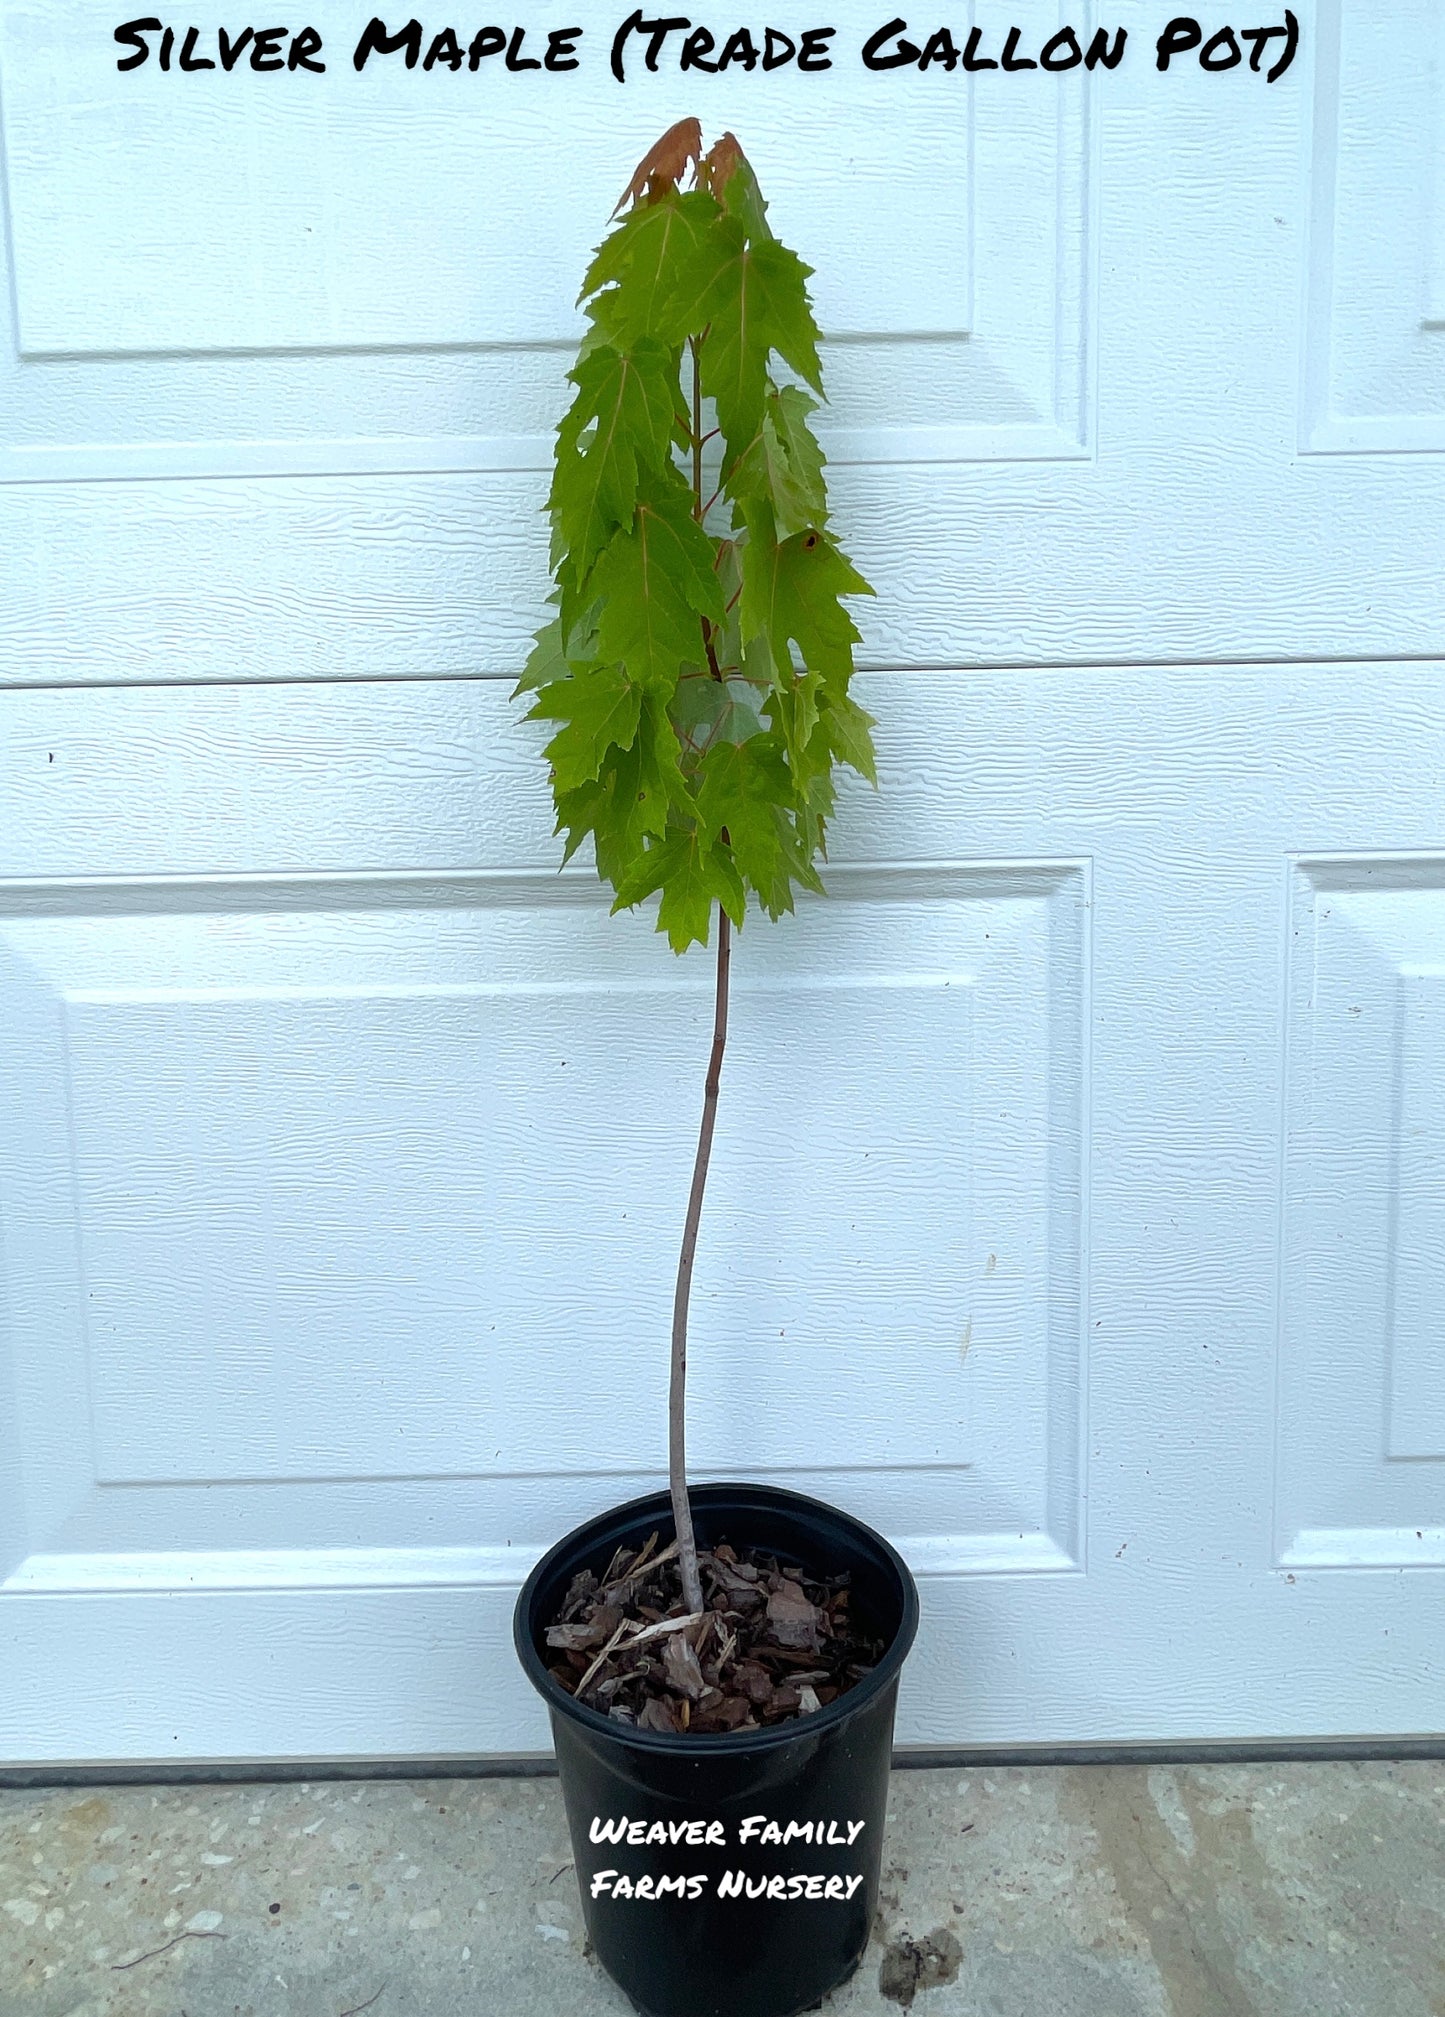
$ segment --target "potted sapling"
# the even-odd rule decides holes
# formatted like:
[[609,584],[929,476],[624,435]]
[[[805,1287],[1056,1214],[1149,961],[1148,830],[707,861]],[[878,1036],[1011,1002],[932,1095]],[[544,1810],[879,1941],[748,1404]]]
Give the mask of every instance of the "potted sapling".
[[685,1204],[672,1319],[668,1491],[608,1511],[558,1542],[528,1577],[514,1613],[517,1654],[549,1709],[587,1927],[596,1956],[646,2017],[786,2017],[816,2002],[857,1967],[876,1908],[895,1698],[917,1621],[917,1589],[895,1550],[859,1521],[811,1497],[749,1482],[689,1487],[684,1454],[688,1309],[727,1036],[731,935],[753,911],[778,920],[802,891],[824,894],[819,872],[839,764],[874,779],[870,720],[849,693],[856,630],[846,599],[870,592],[830,530],[822,455],[810,422],[823,388],[805,265],[773,235],[754,171],[729,133],[704,153],[697,120],[668,131],[640,163],[581,285],[588,326],[569,378],[576,394],[558,429],[549,502],[555,606],[518,685],[541,724],[565,863],[586,840],[618,910],[657,897],[657,924],[677,954],[712,945],[716,1007],[692,1184]]

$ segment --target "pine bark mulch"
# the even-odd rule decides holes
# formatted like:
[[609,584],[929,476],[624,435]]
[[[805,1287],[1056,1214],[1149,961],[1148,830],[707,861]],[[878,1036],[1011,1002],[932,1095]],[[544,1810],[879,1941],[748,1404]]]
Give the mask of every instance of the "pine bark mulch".
[[655,1532],[640,1550],[619,1549],[602,1578],[585,1569],[573,1577],[556,1621],[546,1631],[551,1676],[566,1692],[622,1724],[658,1731],[707,1734],[760,1728],[816,1712],[870,1673],[885,1647],[850,1618],[850,1575],[817,1578],[759,1548],[698,1550],[705,1609],[691,1616],[684,1611],[676,1541],[659,1551]]

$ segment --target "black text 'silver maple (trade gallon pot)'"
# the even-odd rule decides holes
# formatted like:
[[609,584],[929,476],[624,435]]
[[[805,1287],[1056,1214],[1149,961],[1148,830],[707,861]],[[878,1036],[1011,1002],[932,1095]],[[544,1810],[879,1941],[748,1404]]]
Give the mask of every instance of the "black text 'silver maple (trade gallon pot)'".
[[[770,1534],[756,1487],[714,1487],[748,1510],[738,1533],[714,1519],[700,1560],[684,1456],[688,1308],[727,1034],[731,932],[759,909],[774,921],[793,909],[796,889],[825,894],[820,874],[840,763],[876,783],[870,719],[850,694],[857,631],[845,598],[872,593],[833,533],[813,416],[822,394],[817,332],[806,285],[811,270],[773,235],[754,171],[730,133],[705,153],[697,120],[674,125],[640,162],[581,285],[588,326],[570,375],[575,395],[558,428],[550,500],[554,608],[517,686],[549,733],[545,751],[566,862],[587,839],[618,909],[658,896],[657,924],[677,954],[716,938],[715,1016],[692,1183],[685,1210],[672,1317],[668,1468],[673,1540],[640,1534],[617,1559],[649,1562],[645,1592],[637,1569],[591,1561],[590,1526],[552,1550],[574,1576],[530,1581],[516,1612],[524,1666],[548,1698],[575,1837],[583,1783],[619,1770],[619,1798],[640,1745],[655,1827],[708,1819],[676,1806],[707,1787],[726,1828],[750,1819],[727,1806],[729,1779],[768,1790],[781,1829],[819,1821],[852,1774],[869,1838],[844,1870],[836,1836],[805,1869],[771,1855],[802,1840],[732,1843],[772,1857],[689,1874],[721,1887],[704,1899],[656,1892],[621,1859],[606,1895],[583,1895],[599,1957],[649,2017],[716,2010],[779,2017],[816,1999],[857,1964],[876,1878],[898,1671],[913,1635],[917,1598],[906,1568],[877,1536],[819,1502],[765,1493],[779,1530]],[[674,1976],[647,1959],[665,1916],[677,1957]],[[767,1924],[769,1963],[753,1969],[744,1951]],[[747,1976],[742,2003],[726,1986]]]

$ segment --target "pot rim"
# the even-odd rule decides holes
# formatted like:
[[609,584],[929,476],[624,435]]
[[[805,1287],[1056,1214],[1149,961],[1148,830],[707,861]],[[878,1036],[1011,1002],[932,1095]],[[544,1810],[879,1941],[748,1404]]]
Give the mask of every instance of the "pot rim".
[[902,1597],[900,1624],[871,1674],[814,1713],[753,1730],[700,1734],[651,1731],[623,1724],[577,1700],[554,1682],[531,1638],[527,1620],[537,1586],[568,1555],[583,1552],[590,1529],[630,1516],[672,1515],[668,1491],[647,1494],[602,1511],[569,1532],[542,1556],[523,1583],[513,1613],[513,1643],[525,1674],[554,1714],[560,1713],[585,1730],[629,1749],[692,1758],[753,1755],[821,1734],[851,1720],[896,1680],[915,1638],[920,1616],[916,1582],[904,1559],[885,1537],[853,1514],[811,1495],[765,1484],[723,1480],[689,1487],[692,1503],[725,1501],[733,1493],[771,1500],[783,1513],[792,1508],[824,1513],[880,1552],[899,1583]]

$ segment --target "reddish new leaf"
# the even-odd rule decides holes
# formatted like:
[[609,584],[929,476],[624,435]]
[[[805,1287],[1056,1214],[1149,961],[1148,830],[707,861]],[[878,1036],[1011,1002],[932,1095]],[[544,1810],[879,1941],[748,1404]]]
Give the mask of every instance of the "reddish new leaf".
[[703,154],[700,123],[695,117],[680,119],[667,130],[640,161],[623,195],[611,213],[614,217],[630,203],[635,203],[646,193],[654,193],[654,185],[676,187],[690,163],[699,163]]

